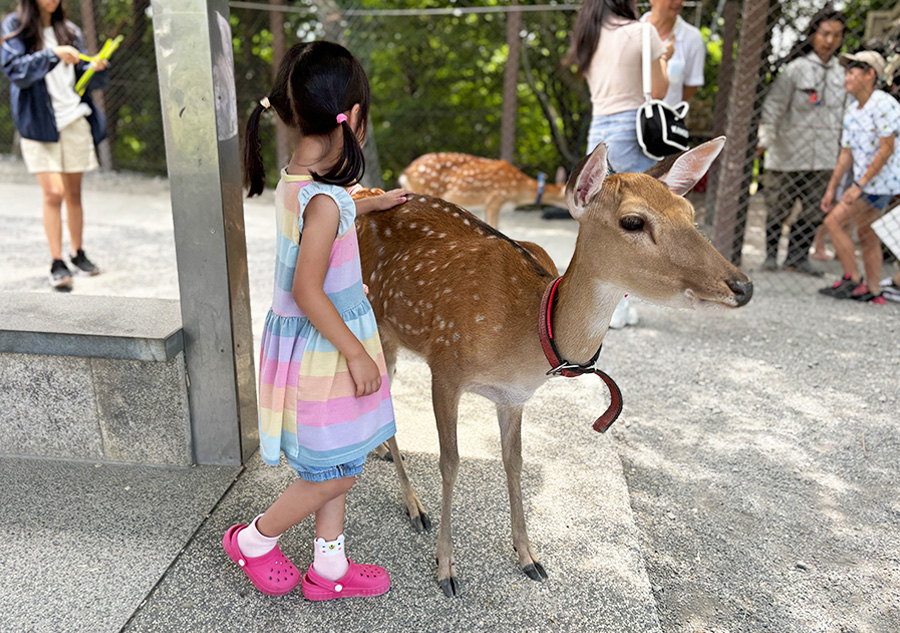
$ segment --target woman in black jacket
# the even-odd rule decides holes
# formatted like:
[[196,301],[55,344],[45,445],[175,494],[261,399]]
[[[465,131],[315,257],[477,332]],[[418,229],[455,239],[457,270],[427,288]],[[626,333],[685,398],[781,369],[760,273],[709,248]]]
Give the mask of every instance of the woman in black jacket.
[[[43,192],[43,222],[52,259],[50,281],[54,288],[64,290],[72,287],[72,273],[62,258],[62,202],[66,204],[72,264],[76,272],[93,275],[101,272],[86,256],[82,247],[83,212],[81,197],[82,174],[97,167],[96,145],[105,137],[105,120],[93,103],[87,91],[83,97],[75,92],[75,83],[91,64],[78,57],[86,54],[84,39],[79,28],[67,19],[60,0],[18,0],[17,11],[3,20],[0,56],[3,71],[11,81],[11,103],[14,122],[22,138],[21,149],[27,168],[36,175]],[[93,62],[96,74],[90,85],[92,89],[103,87],[108,82],[105,59]]]

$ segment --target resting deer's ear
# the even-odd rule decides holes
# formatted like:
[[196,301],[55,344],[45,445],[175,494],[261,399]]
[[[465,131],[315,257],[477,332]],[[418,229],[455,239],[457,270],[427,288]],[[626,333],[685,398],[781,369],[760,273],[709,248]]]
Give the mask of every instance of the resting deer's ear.
[[692,189],[708,170],[723,148],[726,138],[722,136],[702,144],[695,148],[667,158],[648,169],[645,173],[659,180],[669,188],[674,194],[682,196]]
[[608,173],[607,158],[607,147],[601,143],[590,155],[582,159],[574,169],[568,181],[566,188],[566,195],[567,205],[572,216],[577,220],[581,218],[590,200],[600,191]]

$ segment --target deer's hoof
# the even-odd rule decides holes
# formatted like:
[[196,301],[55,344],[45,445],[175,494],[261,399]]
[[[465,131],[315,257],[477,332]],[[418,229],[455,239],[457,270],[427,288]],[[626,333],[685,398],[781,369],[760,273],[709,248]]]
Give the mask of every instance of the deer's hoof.
[[411,518],[411,522],[414,529],[416,533],[421,533],[430,531],[432,526],[431,522],[427,515],[422,513],[415,517],[416,518]]
[[539,582],[549,577],[547,573],[539,562],[534,562],[536,563],[529,564],[523,567],[523,572],[531,579]]
[[446,597],[451,598],[460,597],[459,589],[457,581],[455,577],[452,577],[442,580],[438,583]]

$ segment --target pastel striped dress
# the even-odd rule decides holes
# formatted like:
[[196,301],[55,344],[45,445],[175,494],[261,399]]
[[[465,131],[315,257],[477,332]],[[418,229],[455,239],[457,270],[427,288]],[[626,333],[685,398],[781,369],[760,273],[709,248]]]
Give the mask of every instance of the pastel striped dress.
[[[395,423],[385,363],[374,314],[363,290],[355,221],[355,205],[348,192],[337,186],[314,182],[307,176],[292,176],[283,172],[276,190],[277,254],[272,307],[267,316],[262,337],[259,377],[259,428],[261,457],[266,464],[276,465],[282,451],[291,465],[298,464],[320,468],[344,464],[363,457],[372,449],[395,434]],[[324,193],[335,201],[340,211],[338,235],[332,247],[323,288],[346,324],[362,343],[379,368],[382,378],[379,392],[360,398],[355,398],[355,387],[344,356],[316,329],[295,303],[291,293],[302,230],[302,213],[311,198]]]

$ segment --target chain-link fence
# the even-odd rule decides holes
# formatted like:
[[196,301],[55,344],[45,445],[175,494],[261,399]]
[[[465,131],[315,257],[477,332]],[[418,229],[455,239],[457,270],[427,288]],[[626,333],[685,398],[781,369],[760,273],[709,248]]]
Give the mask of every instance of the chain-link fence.
[[[486,0],[272,0],[268,2],[231,2],[239,115],[243,119],[270,88],[274,61],[294,43],[323,37],[345,43],[366,66],[373,93],[371,139],[378,161],[368,164],[377,181],[394,186],[401,171],[418,156],[433,151],[458,151],[491,158],[504,157],[530,175],[571,167],[584,152],[590,117],[590,100],[585,83],[562,64],[579,5],[530,0],[503,3]],[[843,69],[810,62],[813,73],[797,78],[788,63],[793,47],[807,39],[810,20],[822,5],[812,2],[779,3],[769,0],[686,2],[682,17],[701,28],[707,45],[706,84],[692,99],[688,123],[695,143],[723,133],[729,137],[723,157],[691,197],[717,248],[745,269],[763,271],[775,285],[800,283],[811,272],[837,278],[844,272],[822,227],[821,200],[837,155],[842,115],[850,101],[843,90]],[[99,94],[111,125],[104,162],[113,168],[158,173],[165,172],[165,152],[150,19],[150,0],[70,0],[65,5],[71,19],[82,26],[93,51],[107,38],[122,34],[125,40],[113,58],[110,87]],[[847,18],[840,51],[853,53],[872,37],[888,59],[896,50],[899,11],[896,0],[854,0],[839,4]],[[262,135],[265,164],[274,172],[288,157],[286,134],[277,134],[271,117],[265,117],[269,132]],[[6,81],[0,82],[0,152],[15,152]],[[758,157],[760,123],[769,146],[765,158]],[[883,277],[897,272],[889,250]],[[899,241],[897,228],[887,230],[881,239]],[[12,11],[15,2],[2,0],[0,6]]]

